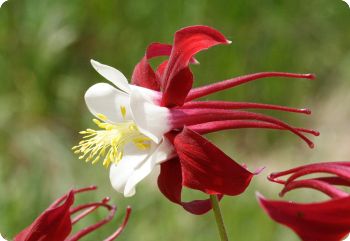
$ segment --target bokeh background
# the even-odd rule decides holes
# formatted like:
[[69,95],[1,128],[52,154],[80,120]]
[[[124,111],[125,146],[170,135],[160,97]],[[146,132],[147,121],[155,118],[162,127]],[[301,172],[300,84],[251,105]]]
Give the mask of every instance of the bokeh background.
[[[0,10],[0,230],[8,239],[26,226],[56,198],[71,188],[96,184],[100,189],[94,193],[81,195],[77,201],[98,200],[107,195],[119,206],[118,217],[110,224],[84,240],[101,240],[114,230],[121,222],[127,203],[133,207],[133,213],[129,225],[119,240],[146,241],[163,240],[206,241],[219,239],[212,213],[201,216],[190,215],[164,198],[156,186],[156,173],[138,186],[137,194],[134,198],[125,199],[110,187],[107,170],[100,165],[93,166],[85,163],[72,154],[70,148],[79,141],[78,131],[92,126],[91,118],[83,99],[84,91],[94,83],[105,81],[90,67],[89,60],[93,58],[121,70],[129,78],[134,66],[143,55],[147,44],[155,41],[171,43],[174,31],[182,27],[195,24],[210,25],[222,31],[233,43],[228,46],[220,46],[201,53],[197,57],[201,64],[191,68],[195,74],[197,86],[245,74],[268,70],[308,73],[317,73],[317,81],[278,79],[266,79],[210,96],[215,99],[272,103],[314,109],[311,116],[267,112],[294,125],[314,128],[322,132],[320,138],[314,138],[317,147],[312,150],[290,133],[261,130],[241,130],[221,132],[208,137],[237,161],[247,163],[250,169],[266,166],[266,170],[253,180],[247,191],[239,197],[226,197],[222,202],[224,217],[231,240],[244,241],[294,241],[299,240],[292,231],[272,222],[259,207],[254,194],[257,190],[270,198],[278,198],[279,186],[268,183],[265,176],[272,171],[285,169],[299,164],[321,161],[350,160],[350,94],[350,10],[342,0],[295,0],[291,1],[269,0],[260,1],[246,0],[225,1],[195,0],[170,1],[150,0],[131,1],[109,0],[8,0]],[[300,192],[285,197],[290,200],[315,201],[326,198],[313,192]],[[101,211],[78,224],[80,228],[103,217],[105,213]],[[187,199],[203,196],[187,190],[184,195]]]

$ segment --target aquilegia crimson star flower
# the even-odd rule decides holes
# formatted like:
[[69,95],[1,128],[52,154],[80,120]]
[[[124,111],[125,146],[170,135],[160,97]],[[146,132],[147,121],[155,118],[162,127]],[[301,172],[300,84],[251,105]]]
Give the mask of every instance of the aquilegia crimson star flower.
[[[75,194],[88,191],[95,190],[95,186],[85,188],[76,190],[72,190],[67,194],[58,199],[52,204],[30,225],[14,237],[14,241],[75,241],[79,240],[112,220],[116,211],[116,207],[112,205],[108,204],[110,198],[106,198],[99,202],[89,203],[72,207],[74,203]],[[83,218],[100,207],[106,208],[108,212],[108,216],[100,221],[85,228],[71,235],[72,226]],[[122,225],[117,229],[115,233],[106,238],[105,241],[111,241],[116,239],[124,229],[128,221],[132,209],[128,206],[126,215]]]
[[[304,204],[291,202],[267,200],[259,194],[258,197],[261,205],[271,218],[278,222],[287,226],[294,230],[303,241],[342,241],[350,232],[350,194],[335,186],[350,186],[350,162],[326,162],[307,165],[291,169],[286,171],[274,173],[269,176],[269,180],[285,185],[280,194],[282,196],[289,191],[300,188],[310,188],[320,191],[329,196],[332,200],[320,202]],[[326,176],[304,178],[311,174],[320,174],[318,173],[327,174]],[[290,175],[285,181],[278,178],[286,175]]]
[[[145,55],[135,67],[130,85],[120,71],[92,60],[92,65],[99,73],[113,84],[99,83],[89,88],[85,95],[86,104],[91,112],[97,117],[94,121],[102,130],[88,129],[80,133],[85,135],[83,140],[74,149],[76,153],[81,154],[80,158],[95,163],[102,159],[104,167],[112,164],[110,170],[110,178],[113,188],[127,196],[135,195],[135,185],[151,173],[155,166],[161,165],[161,173],[158,180],[159,188],[168,199],[183,206],[190,212],[199,214],[208,210],[211,206],[207,200],[185,203],[181,201],[181,191],[184,186],[211,194],[237,195],[244,191],[254,174],[250,172],[244,167],[236,163],[202,136],[207,133],[228,129],[243,128],[263,128],[288,130],[296,134],[313,147],[312,143],[302,132],[318,135],[315,131],[293,127],[275,118],[261,114],[239,110],[242,109],[269,109],[309,114],[308,109],[297,109],[273,105],[254,103],[215,101],[193,101],[203,96],[262,78],[271,77],[283,77],[313,79],[313,74],[298,74],[274,72],[260,73],[235,78],[199,88],[192,89],[193,76],[188,64],[197,62],[193,55],[214,45],[231,43],[219,31],[206,26],[192,26],[176,31],[173,45],[154,43],[148,47]],[[169,59],[160,64],[154,72],[147,60],[158,56],[169,56]]]

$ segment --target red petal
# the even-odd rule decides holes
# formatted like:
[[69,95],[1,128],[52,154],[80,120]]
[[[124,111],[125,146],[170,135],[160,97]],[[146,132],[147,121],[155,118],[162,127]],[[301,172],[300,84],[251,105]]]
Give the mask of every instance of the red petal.
[[179,156],[182,168],[183,185],[193,189],[199,190],[209,194],[237,195],[242,193],[248,186],[254,174],[250,172],[229,157],[218,148],[197,133],[194,132],[187,128],[185,128],[180,134],[175,137],[174,144],[176,150]]
[[316,179],[309,179],[293,181],[289,183],[288,182],[280,193],[280,196],[284,196],[286,193],[299,188],[309,188],[317,190],[333,198],[344,197],[349,195],[345,192],[324,181],[314,178]]
[[263,78],[272,77],[280,77],[295,78],[314,79],[316,75],[310,74],[299,74],[279,72],[260,72],[262,73],[257,73],[238,77],[222,81],[212,84],[205,86],[199,87],[191,90],[186,99],[186,101],[190,101],[216,92],[230,88]]
[[[94,231],[106,224],[110,222],[113,218],[115,214],[117,208],[113,205],[106,204],[108,203],[110,199],[109,198],[105,198],[101,201],[103,202],[91,203],[85,204],[78,206],[71,210],[71,214],[86,209],[85,212],[82,213],[80,217],[79,216],[77,217],[81,219],[99,207],[103,207],[107,209],[108,210],[108,214],[106,217],[99,221],[80,230],[78,232],[71,236],[67,239],[64,241],[77,241]],[[76,218],[75,221],[77,220]]]
[[[287,129],[278,125],[270,123],[260,121],[240,120],[225,120],[223,121],[216,121],[199,124],[193,125],[188,126],[190,129],[202,135],[223,130],[241,129],[246,128],[261,128],[266,129],[283,130],[287,130]],[[318,132],[314,130],[302,128],[295,128],[297,131],[311,134],[315,136],[319,136],[319,132]]]
[[[271,173],[268,178],[269,180],[277,183],[286,184],[286,183],[291,182],[298,178],[302,176],[311,174],[319,172],[320,173],[327,173],[335,175],[345,180],[350,181],[350,162],[321,162],[319,163],[315,163],[301,166],[297,167],[284,171],[279,172]],[[291,174],[291,175],[287,180],[287,181],[279,179],[279,177],[285,176]]]
[[159,81],[161,78],[161,77],[164,73],[168,63],[168,60],[163,61],[157,68],[156,73],[156,77]]
[[132,76],[132,84],[144,87],[150,89],[159,91],[158,90],[160,89],[160,85],[158,80],[153,70],[149,64],[148,59],[160,56],[166,56],[170,55],[170,54],[172,47],[171,45],[158,43],[153,43],[148,46],[145,56],[144,56],[141,60],[135,67]]
[[150,89],[158,91],[159,89],[159,84],[156,80],[155,74],[153,70],[149,64],[146,57],[143,57],[139,63],[135,66],[132,76],[131,80],[132,84]]
[[265,200],[265,198],[259,195],[258,198],[262,206],[272,219],[293,229],[300,237],[304,241],[341,241],[350,231],[350,197],[340,198],[325,202],[309,204],[299,204],[290,202]]
[[132,210],[130,206],[128,206],[126,210],[126,214],[124,218],[123,223],[121,225],[114,233],[104,240],[105,241],[112,241],[116,239],[124,230],[127,224],[130,217],[131,213]]
[[[161,105],[171,107],[176,106],[180,106],[184,104],[184,101],[189,91],[192,87],[193,83],[193,75],[191,71],[188,67],[185,67],[180,70],[173,76],[171,78],[171,82],[165,89],[163,94],[162,99]],[[167,70],[166,68],[165,73],[166,75]]]
[[161,192],[171,201],[184,207],[184,209],[193,214],[200,215],[205,213],[209,211],[212,207],[209,199],[203,200],[196,200],[189,202],[183,202],[181,199],[182,185],[182,181],[181,166],[178,157],[172,159],[165,162],[161,164],[161,170],[160,174],[158,178],[158,186]]
[[302,139],[308,144],[310,148],[314,148],[314,143],[297,129],[275,118],[263,114],[245,111],[218,109],[199,108],[189,109],[180,107],[182,108],[174,108],[170,110],[171,116],[170,123],[173,128],[181,128],[185,125],[189,126],[211,122],[227,120],[248,120],[261,121],[278,125],[283,128],[288,130],[292,132],[298,136]]
[[253,109],[274,110],[278,110],[288,112],[300,113],[305,114],[311,114],[311,111],[308,109],[300,109],[288,107],[269,104],[256,103],[246,102],[242,102],[222,101],[191,101],[186,103],[181,107],[184,108],[202,108],[223,109]]
[[72,205],[74,201],[74,194],[71,190],[66,200],[63,204],[59,206],[46,209],[32,224],[22,231],[14,238],[14,241],[64,241],[66,237],[70,234],[72,227],[69,210]]
[[187,126],[187,127],[196,132],[202,135],[219,131],[226,130],[240,129],[247,128],[268,128],[272,129],[277,128],[277,129],[282,128],[274,124],[256,121],[244,120],[225,120],[221,121],[215,121],[198,124],[192,125]]
[[165,106],[182,106],[188,93],[192,87],[193,79],[192,73],[188,67],[191,58],[197,53],[203,50],[219,44],[225,44],[229,43],[223,35],[216,30],[206,26],[193,26],[184,28],[176,32],[173,47],[166,70],[161,80],[161,87],[163,94],[162,104]]
[[147,59],[150,59],[155,57],[164,56],[169,56],[171,52],[172,48],[172,45],[168,44],[158,43],[153,43],[149,45],[146,51],[146,55]]

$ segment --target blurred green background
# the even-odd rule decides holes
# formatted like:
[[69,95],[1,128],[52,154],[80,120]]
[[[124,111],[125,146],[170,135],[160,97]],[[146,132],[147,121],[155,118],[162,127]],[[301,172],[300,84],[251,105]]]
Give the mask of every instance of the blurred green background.
[[[101,240],[114,230],[121,222],[127,203],[133,206],[133,212],[129,225],[119,240],[146,241],[163,240],[206,241],[219,240],[212,213],[201,216],[190,215],[164,198],[155,184],[157,173],[140,184],[135,197],[126,199],[112,190],[109,183],[108,171],[100,165],[92,166],[79,160],[69,149],[79,141],[78,131],[91,126],[91,116],[86,107],[83,99],[84,91],[94,83],[105,81],[90,67],[89,60],[93,58],[120,70],[129,78],[134,66],[143,55],[147,45],[154,41],[171,43],[174,31],[182,27],[195,24],[210,25],[222,31],[233,43],[228,46],[220,46],[201,53],[197,57],[201,64],[191,68],[196,75],[196,86],[240,75],[262,71],[314,72],[318,75],[317,81],[276,79],[266,79],[211,96],[213,99],[250,101],[313,108],[313,115],[307,116],[292,114],[269,113],[297,126],[310,127],[320,130],[322,134],[316,141],[316,148],[312,150],[290,133],[261,130],[239,130],[219,133],[208,136],[227,153],[238,161],[247,163],[250,170],[265,165],[267,170],[253,180],[247,191],[239,197],[226,197],[222,202],[224,217],[231,240],[242,241],[294,241],[299,240],[292,231],[272,222],[257,204],[254,193],[258,190],[269,198],[276,198],[280,187],[267,183],[266,176],[269,172],[285,169],[298,164],[316,161],[350,160],[349,138],[350,98],[348,92],[350,85],[350,10],[342,0],[266,0],[262,1],[246,0],[223,1],[195,0],[190,1],[114,0],[8,0],[0,10],[0,224],[0,232],[9,238],[26,226],[56,198],[72,187],[79,187],[95,184],[99,186],[99,190],[92,194],[85,194],[78,198],[78,202],[98,200],[107,195],[112,197],[112,202],[119,205],[118,217],[110,224],[84,240]],[[304,201],[318,200],[314,192],[301,192],[286,198]],[[102,211],[78,224],[80,228],[102,217],[106,214]],[[198,197],[197,193],[185,191],[186,198]]]

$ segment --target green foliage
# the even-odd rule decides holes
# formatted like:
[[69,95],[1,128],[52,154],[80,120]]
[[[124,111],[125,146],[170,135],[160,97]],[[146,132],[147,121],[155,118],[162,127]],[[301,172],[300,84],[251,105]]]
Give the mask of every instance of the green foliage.
[[[54,199],[70,188],[96,184],[101,188],[94,194],[86,194],[78,200],[101,199],[104,195],[111,196],[113,202],[119,205],[118,220],[85,240],[100,240],[119,225],[126,205],[131,204],[134,210],[129,225],[120,240],[139,240],[143,241],[160,240],[187,240],[196,241],[219,240],[211,213],[199,217],[190,215],[164,198],[155,185],[155,176],[139,186],[137,196],[126,200],[110,187],[107,170],[98,165],[93,167],[80,161],[69,150],[79,139],[77,132],[90,126],[91,116],[84,104],[83,93],[93,83],[104,81],[90,66],[89,59],[93,58],[119,69],[128,77],[150,42],[171,42],[173,34],[179,28],[195,24],[205,24],[220,29],[233,43],[229,46],[216,47],[197,56],[202,65],[192,67],[196,77],[196,86],[244,74],[262,71],[314,72],[318,75],[318,81],[272,79],[261,81],[211,96],[216,99],[251,101],[297,106],[308,106],[322,98],[330,89],[341,85],[348,86],[346,82],[350,75],[349,29],[350,11],[344,2],[337,0],[306,0],[283,1],[275,0],[255,1],[251,0],[219,1],[200,0],[174,1],[67,0],[8,0],[0,10],[0,172],[0,230],[6,237],[10,237],[30,223]],[[222,203],[227,228],[232,240],[287,241],[299,240],[291,231],[275,224],[261,211],[254,197],[255,189],[268,193],[269,185],[263,178],[254,180],[247,193],[237,198],[226,198]],[[258,166],[266,163],[253,163],[250,159],[261,159],[277,149],[268,148],[276,143],[280,149],[295,145],[300,149],[305,148],[288,134],[283,135],[272,132],[243,130],[209,136],[238,161],[247,160],[248,166]],[[272,113],[295,124],[305,123],[305,118],[289,114],[280,115]],[[102,212],[92,217],[79,228],[104,216]],[[277,195],[277,189],[270,192]]]

